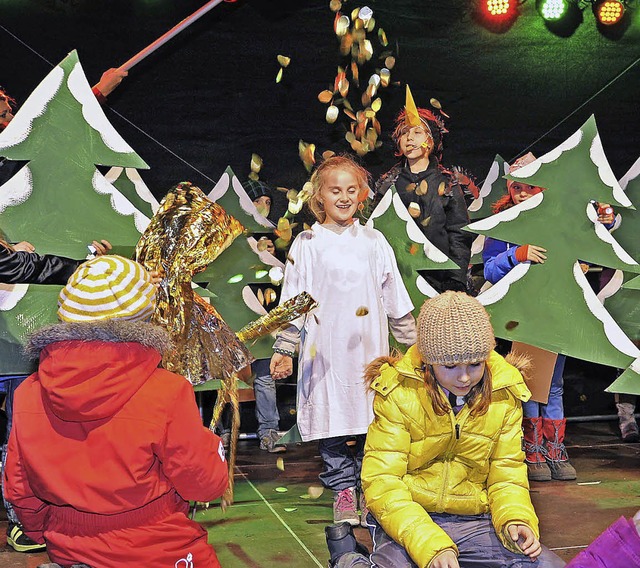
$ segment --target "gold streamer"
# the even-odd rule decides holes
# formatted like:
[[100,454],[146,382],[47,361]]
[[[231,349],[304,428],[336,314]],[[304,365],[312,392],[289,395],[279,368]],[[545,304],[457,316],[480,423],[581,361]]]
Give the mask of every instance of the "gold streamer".
[[268,334],[280,328],[283,324],[293,320],[305,314],[312,309],[316,308],[318,304],[307,292],[303,292],[288,300],[258,319],[246,325],[236,334],[239,339],[244,342],[255,339]]

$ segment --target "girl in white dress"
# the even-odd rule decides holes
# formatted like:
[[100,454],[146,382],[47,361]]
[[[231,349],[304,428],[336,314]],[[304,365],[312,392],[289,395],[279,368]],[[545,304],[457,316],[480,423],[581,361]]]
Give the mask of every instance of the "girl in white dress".
[[[284,301],[306,290],[320,305],[316,310],[292,322],[287,329],[278,334],[271,363],[271,372],[274,379],[282,379],[292,374],[292,358],[299,349],[297,412],[297,423],[303,441],[319,440],[319,450],[325,467],[320,479],[324,487],[334,491],[334,522],[360,523],[358,504],[365,524],[366,511],[360,490],[360,474],[366,431],[373,418],[372,403],[373,395],[365,386],[363,375],[365,366],[374,359],[389,352],[388,327],[399,342],[408,345],[415,343],[416,337],[412,303],[401,278],[391,246],[379,231],[363,225],[353,217],[359,205],[369,195],[368,173],[348,156],[335,156],[323,162],[310,178],[314,190],[308,204],[318,221],[294,240],[288,256],[280,302]],[[350,449],[346,442],[355,438],[355,446]]]

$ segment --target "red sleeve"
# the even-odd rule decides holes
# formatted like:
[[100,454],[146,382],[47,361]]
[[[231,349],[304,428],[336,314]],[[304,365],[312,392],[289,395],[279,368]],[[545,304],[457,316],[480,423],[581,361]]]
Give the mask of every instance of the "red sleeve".
[[97,87],[92,87],[92,91],[97,100],[101,105],[105,104],[107,99]]
[[12,505],[28,537],[38,543],[44,543],[43,533],[45,521],[48,511],[48,505],[34,495],[30,485],[27,473],[23,466],[18,439],[18,424],[14,421],[8,445],[6,463],[4,471],[5,497]]
[[220,497],[228,485],[228,467],[221,439],[202,425],[192,386],[186,379],[182,379],[175,399],[168,414],[164,443],[157,449],[158,457],[162,461],[164,473],[171,481],[180,495],[185,499],[206,502]]

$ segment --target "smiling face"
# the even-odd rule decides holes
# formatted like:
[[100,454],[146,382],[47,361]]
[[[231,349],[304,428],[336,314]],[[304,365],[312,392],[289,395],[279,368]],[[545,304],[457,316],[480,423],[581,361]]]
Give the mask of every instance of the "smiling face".
[[452,366],[438,365],[433,365],[433,371],[436,381],[445,389],[457,396],[464,396],[468,395],[472,388],[482,380],[485,370],[485,361],[476,363],[460,364]]
[[350,224],[358,206],[358,196],[360,191],[356,174],[348,169],[332,169],[324,173],[323,182],[318,194],[318,200],[324,209],[326,216],[323,224],[327,224],[331,223],[344,226]]
[[510,184],[509,191],[513,200],[516,205],[543,191],[544,189],[537,186],[533,186],[519,181],[515,181]]

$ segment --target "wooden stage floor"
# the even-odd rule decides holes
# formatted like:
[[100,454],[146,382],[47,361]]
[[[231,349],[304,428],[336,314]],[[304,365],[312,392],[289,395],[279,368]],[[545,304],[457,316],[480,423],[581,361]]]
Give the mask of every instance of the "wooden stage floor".
[[[285,454],[269,454],[259,450],[255,440],[240,441],[236,477],[236,503],[223,514],[218,505],[197,512],[196,519],[207,528],[223,568],[323,568],[327,566],[328,555],[324,539],[324,526],[332,521],[332,497],[326,492],[316,499],[307,498],[309,486],[319,486],[317,476],[320,470],[320,461],[315,443],[293,446]],[[617,436],[614,422],[569,423],[567,430],[567,444],[572,461],[578,472],[578,481],[537,483],[532,484],[532,497],[541,523],[542,541],[566,560],[573,557],[609,524],[621,515],[632,516],[640,507],[640,444],[623,444]],[[6,521],[0,521],[0,568],[34,568],[47,560],[46,554],[19,554],[6,546]],[[357,537],[369,547],[370,541],[366,529],[356,529]],[[277,468],[278,456],[284,459],[284,472]]]

